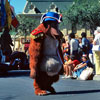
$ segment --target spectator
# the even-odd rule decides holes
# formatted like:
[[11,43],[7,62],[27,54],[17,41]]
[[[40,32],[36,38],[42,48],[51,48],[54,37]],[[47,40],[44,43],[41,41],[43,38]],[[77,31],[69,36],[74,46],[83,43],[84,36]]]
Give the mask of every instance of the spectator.
[[82,53],[83,55],[82,46],[82,38],[80,38],[78,39],[79,43],[78,51],[79,57],[80,62],[81,61]]
[[77,58],[75,59],[79,59],[78,56],[78,51],[79,43],[77,39],[75,39],[75,35],[76,34],[72,33],[69,35],[71,39],[70,42],[70,55],[73,55]]
[[77,59],[76,60],[74,55],[72,55],[71,54],[70,59],[65,65],[65,72],[66,72],[64,77],[61,78],[70,78],[74,75],[72,75],[74,67],[78,64],[80,63]]
[[20,63],[19,64],[19,66],[16,66],[20,68],[18,69],[27,69],[28,67],[28,62],[27,55],[23,52],[16,51],[12,53],[10,57],[10,63],[12,66],[10,67],[15,67],[16,62]]
[[69,47],[70,49],[69,42],[68,41],[64,41],[64,43],[62,43],[62,47],[63,51],[62,49],[64,55],[66,53],[69,54],[70,54],[70,50]]
[[100,27],[97,27],[95,31],[94,32],[95,37],[99,32],[100,34]]
[[96,34],[94,39],[93,42],[93,50],[95,61],[95,67],[96,75],[100,75],[100,27],[98,27],[97,30],[97,34]]
[[87,54],[88,56],[90,48],[90,44],[89,40],[88,40],[85,32],[83,32],[81,33],[82,39],[82,44],[83,54]]
[[2,51],[1,46],[0,44],[0,63],[5,63],[6,58]]
[[8,64],[6,64],[5,60],[6,62],[6,57],[3,53],[1,48],[1,44],[0,47],[0,75],[1,75],[5,74],[3,75],[7,74],[7,72],[9,68]]
[[[66,74],[66,66],[71,60],[70,61],[70,56],[69,55],[65,53],[64,56],[64,66],[63,64],[64,68],[64,74]],[[67,74],[68,74],[68,73],[67,72]]]
[[82,48],[82,38],[77,39],[79,40],[79,47]]
[[82,63],[78,64],[74,69],[73,71],[74,71],[73,77],[74,76],[75,78],[79,78],[83,70],[87,68],[88,67],[93,67],[93,66],[89,60],[87,55],[83,55],[82,58]]
[[6,52],[6,54],[9,58],[10,54],[11,56],[12,50],[11,46],[13,46],[12,40],[10,35],[9,32],[10,31],[8,27],[6,27],[2,35],[1,36],[1,41],[0,39],[1,43],[1,48],[4,53]]

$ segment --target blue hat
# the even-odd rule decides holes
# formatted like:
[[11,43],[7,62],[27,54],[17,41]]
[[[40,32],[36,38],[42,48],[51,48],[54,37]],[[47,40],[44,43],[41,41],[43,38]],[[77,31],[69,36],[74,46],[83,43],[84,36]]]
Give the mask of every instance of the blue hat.
[[59,16],[59,14],[55,12],[49,12],[45,14],[41,17],[41,19],[40,23],[48,21],[57,21],[59,24],[61,21],[61,17],[63,16]]

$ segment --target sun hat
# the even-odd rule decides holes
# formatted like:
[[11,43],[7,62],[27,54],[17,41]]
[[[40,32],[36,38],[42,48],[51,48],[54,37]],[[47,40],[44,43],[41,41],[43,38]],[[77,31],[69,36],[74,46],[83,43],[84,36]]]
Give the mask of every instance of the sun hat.
[[82,57],[87,57],[87,54],[83,54]]
[[99,34],[100,32],[100,27],[96,27],[98,28],[96,29]]
[[57,21],[59,24],[62,20],[62,15],[61,14],[59,15],[58,13],[54,12],[49,12],[43,15],[42,16],[40,22],[41,23],[48,21]]
[[87,59],[88,59],[88,58],[87,54],[83,54],[82,57],[83,57]]
[[98,33],[96,29],[94,32],[94,35],[98,35],[96,34]]

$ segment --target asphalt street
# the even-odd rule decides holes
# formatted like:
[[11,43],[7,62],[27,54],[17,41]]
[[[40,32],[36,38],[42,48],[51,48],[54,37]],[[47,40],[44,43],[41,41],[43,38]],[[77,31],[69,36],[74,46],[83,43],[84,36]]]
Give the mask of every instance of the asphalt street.
[[53,95],[49,94],[45,96],[37,96],[34,94],[33,81],[29,76],[29,70],[24,70],[20,71],[9,71],[7,75],[3,76],[0,76],[0,100],[100,100],[100,81],[96,81],[92,80],[88,81],[83,81],[72,79],[62,79],[61,77],[63,76],[60,76],[60,79],[58,82],[53,84],[54,87],[57,93]]

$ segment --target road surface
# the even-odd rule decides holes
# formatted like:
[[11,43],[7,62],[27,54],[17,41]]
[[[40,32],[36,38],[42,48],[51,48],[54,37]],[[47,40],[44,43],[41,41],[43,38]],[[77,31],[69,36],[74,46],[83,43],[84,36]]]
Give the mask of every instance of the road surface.
[[18,71],[18,70],[16,71],[9,71],[7,75],[5,76],[1,76],[0,79],[0,100],[100,100],[100,81],[93,81],[95,80],[89,81],[84,81],[68,79],[62,79],[61,77],[63,76],[60,76],[60,79],[58,82],[53,84],[54,88],[55,88],[57,93],[54,95],[48,94],[50,95],[44,96],[37,96],[34,94],[33,81],[29,76],[29,70],[24,70]]

